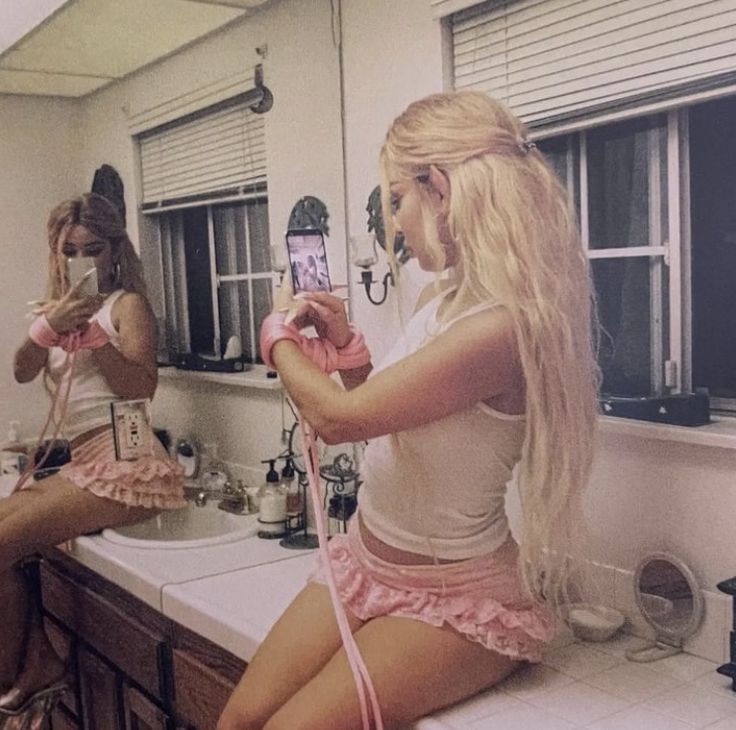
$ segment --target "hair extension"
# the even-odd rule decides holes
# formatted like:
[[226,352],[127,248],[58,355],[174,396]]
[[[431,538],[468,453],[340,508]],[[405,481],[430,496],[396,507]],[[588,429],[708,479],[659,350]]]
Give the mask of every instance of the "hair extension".
[[[416,181],[434,165],[449,178],[450,192],[447,230],[458,250],[456,295],[442,318],[446,322],[480,301],[497,300],[512,318],[526,388],[525,437],[517,473],[522,506],[521,567],[526,586],[533,595],[557,607],[568,599],[569,592],[585,589],[573,573],[583,568],[580,552],[586,547],[581,496],[589,478],[594,446],[599,373],[595,357],[595,308],[588,266],[566,191],[535,146],[527,141],[524,125],[502,104],[479,91],[432,95],[412,104],[392,124],[381,152],[382,201],[388,242],[394,239],[388,181],[409,180],[419,186],[428,250],[437,257],[444,255],[424,183]],[[391,257],[396,277],[395,257]]]

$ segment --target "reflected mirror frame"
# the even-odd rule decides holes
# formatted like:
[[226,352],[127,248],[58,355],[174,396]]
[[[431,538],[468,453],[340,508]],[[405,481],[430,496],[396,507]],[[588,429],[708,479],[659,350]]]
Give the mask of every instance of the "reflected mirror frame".
[[[647,555],[639,562],[635,571],[633,584],[635,599],[639,610],[644,618],[656,631],[656,640],[677,646],[681,646],[698,628],[702,620],[704,608],[704,601],[702,592],[691,570],[682,560],[667,552],[655,552]],[[692,594],[693,603],[691,616],[689,621],[680,631],[674,631],[665,624],[659,623],[650,616],[643,604],[640,586],[642,575],[647,566],[656,561],[663,561],[668,563],[682,574]]]

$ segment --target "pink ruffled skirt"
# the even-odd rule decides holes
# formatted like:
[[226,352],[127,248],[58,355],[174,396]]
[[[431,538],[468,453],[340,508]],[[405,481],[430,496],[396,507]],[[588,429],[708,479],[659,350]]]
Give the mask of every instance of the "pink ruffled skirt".
[[93,436],[78,446],[72,448],[72,460],[61,468],[59,473],[70,482],[99,496],[134,506],[157,509],[176,509],[186,506],[183,489],[183,469],[170,458],[157,438],[153,438],[154,450],[152,456],[145,456],[134,461],[117,461],[111,428]]
[[[518,568],[518,545],[511,538],[497,550],[485,556],[458,562],[427,565],[399,565],[387,562],[370,553],[362,542],[358,520],[353,517],[347,535],[338,535],[332,538],[328,547],[338,591],[346,608],[362,621],[381,616],[395,616],[415,619],[437,627],[448,625],[467,638],[503,655],[532,662],[540,662],[542,647],[554,637],[556,623],[554,614],[547,608],[530,600],[523,589]],[[309,580],[321,583],[326,583],[325,566],[320,563]]]

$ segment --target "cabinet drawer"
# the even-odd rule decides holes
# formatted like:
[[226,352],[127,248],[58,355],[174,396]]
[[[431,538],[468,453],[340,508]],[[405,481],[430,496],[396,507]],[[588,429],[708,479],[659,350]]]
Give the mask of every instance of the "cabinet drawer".
[[164,696],[162,673],[165,651],[165,637],[129,617],[115,605],[45,564],[40,568],[44,609],[78,635],[84,637],[84,642],[95,649],[154,696]]
[[182,724],[188,724],[199,730],[210,730],[216,726],[217,721],[235,686],[233,682],[188,654],[178,649],[173,650],[174,692],[177,721]]

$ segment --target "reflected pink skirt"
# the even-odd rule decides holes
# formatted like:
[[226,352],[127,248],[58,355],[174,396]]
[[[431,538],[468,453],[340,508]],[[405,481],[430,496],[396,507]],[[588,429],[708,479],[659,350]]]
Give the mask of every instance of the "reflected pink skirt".
[[[553,613],[547,607],[532,602],[524,592],[518,570],[518,545],[511,538],[497,550],[487,555],[463,561],[433,565],[398,565],[382,560],[368,551],[362,542],[358,520],[353,518],[347,535],[337,535],[330,540],[328,548],[338,590],[344,605],[358,618],[363,621],[382,616],[394,616],[415,619],[437,627],[448,625],[465,637],[491,650],[518,660],[540,662],[542,647],[554,637],[556,621]],[[310,581],[325,583],[324,567],[321,563],[310,577]]]
[[116,461],[112,428],[98,434],[72,449],[72,460],[61,468],[59,473],[70,482],[99,496],[134,506],[157,509],[176,509],[186,506],[183,490],[183,468],[171,460],[158,439],[154,438],[154,454],[134,461]]

